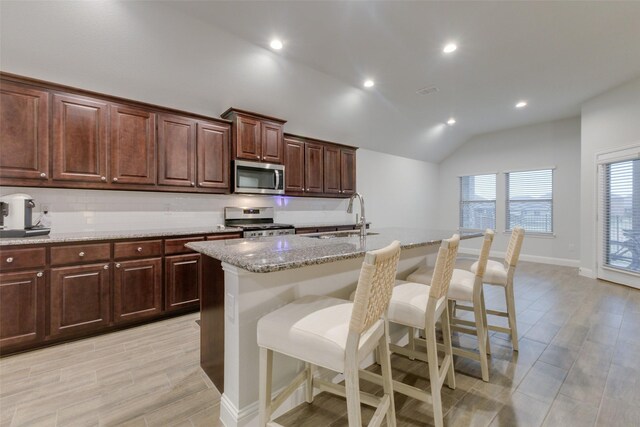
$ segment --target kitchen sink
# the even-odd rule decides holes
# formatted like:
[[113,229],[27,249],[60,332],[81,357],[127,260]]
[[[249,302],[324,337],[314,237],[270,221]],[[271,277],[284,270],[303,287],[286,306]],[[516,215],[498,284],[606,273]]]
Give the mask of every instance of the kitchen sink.
[[[314,238],[319,239],[327,239],[343,237],[360,237],[360,231],[354,230],[348,230],[346,231],[328,232],[303,235],[302,237]],[[371,232],[367,232],[366,235],[369,236],[373,235],[377,235],[380,233]]]

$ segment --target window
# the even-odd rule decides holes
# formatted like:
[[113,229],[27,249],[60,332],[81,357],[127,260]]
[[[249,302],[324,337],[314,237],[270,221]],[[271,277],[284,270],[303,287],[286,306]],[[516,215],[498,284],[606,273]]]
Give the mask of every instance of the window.
[[460,229],[483,230],[487,228],[495,229],[496,205],[496,174],[485,174],[487,175],[464,176],[460,177]]
[[553,169],[538,170],[506,173],[507,202],[506,207],[506,230],[511,230],[516,226],[521,226],[527,231],[535,233],[553,233]]

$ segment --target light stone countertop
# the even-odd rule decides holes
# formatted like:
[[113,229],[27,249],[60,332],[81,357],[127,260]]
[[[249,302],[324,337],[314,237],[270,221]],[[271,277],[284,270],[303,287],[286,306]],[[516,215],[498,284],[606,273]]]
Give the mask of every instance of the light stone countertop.
[[112,240],[138,238],[146,238],[189,235],[206,234],[215,234],[241,232],[241,228],[227,227],[223,229],[219,229],[215,226],[210,227],[172,228],[137,230],[107,231],[88,231],[65,233],[51,233],[45,236],[40,236],[16,238],[4,238],[0,239],[0,246],[24,245],[35,244],[63,243],[105,240]]
[[[190,242],[186,246],[203,254],[248,271],[258,273],[266,273],[360,257],[368,251],[383,248],[395,240],[399,240],[403,249],[429,245],[438,245],[442,240],[450,237],[456,231],[444,230],[429,230],[405,228],[383,228],[368,231],[372,233],[380,233],[369,235],[363,240],[358,237],[339,237],[327,239],[312,238],[307,235],[289,235],[203,242]],[[483,233],[467,233],[461,236],[462,239],[481,237]]]

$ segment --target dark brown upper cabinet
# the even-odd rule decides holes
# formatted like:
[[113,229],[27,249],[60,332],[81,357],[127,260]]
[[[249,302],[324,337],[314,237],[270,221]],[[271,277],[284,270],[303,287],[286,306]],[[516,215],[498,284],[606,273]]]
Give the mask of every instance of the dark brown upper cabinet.
[[286,136],[284,138],[284,164],[286,173],[285,176],[285,193],[290,194],[303,193],[305,189],[305,145],[304,141]]
[[232,159],[239,159],[282,164],[284,160],[283,126],[286,121],[279,119],[233,108],[230,108],[222,114],[222,118],[232,120],[233,124],[232,137]]
[[341,148],[340,158],[341,194],[346,195],[351,195],[356,192],[356,151],[352,149]]
[[2,81],[0,87],[0,178],[15,178],[45,180],[49,178],[49,92],[32,88],[10,82]]
[[223,189],[228,189],[230,176],[229,167],[230,160],[229,155],[229,140],[230,126],[214,123],[202,122],[197,124],[197,167],[198,187],[204,188]]
[[324,163],[323,154],[324,146],[321,144],[310,142],[305,143],[305,192],[309,194],[322,194],[324,190]]
[[92,182],[107,182],[107,130],[108,104],[98,99],[60,94],[53,94],[53,180]]
[[339,195],[341,192],[340,148],[335,146],[324,146],[324,194],[332,194]]
[[188,118],[171,115],[160,115],[158,119],[158,184],[162,185],[184,187],[195,187],[196,175],[196,122]]
[[156,114],[147,110],[118,105],[111,105],[110,116],[111,129],[110,127],[111,182],[121,184],[156,184]]

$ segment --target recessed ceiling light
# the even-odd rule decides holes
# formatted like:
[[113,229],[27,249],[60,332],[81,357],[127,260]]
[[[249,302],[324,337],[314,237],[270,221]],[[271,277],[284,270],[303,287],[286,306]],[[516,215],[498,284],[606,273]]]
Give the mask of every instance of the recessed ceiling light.
[[457,121],[453,118],[451,118],[447,121],[447,125],[451,126],[455,124],[456,122]]
[[515,107],[520,109],[525,107],[527,106],[527,102],[525,101],[519,101],[515,106]]
[[451,53],[457,50],[457,45],[454,43],[449,43],[445,45],[443,49],[443,52],[447,54]]
[[275,50],[279,50],[282,49],[283,45],[282,41],[278,39],[273,39],[270,43],[270,47]]
[[373,87],[375,83],[374,82],[373,80],[369,79],[368,79],[364,81],[363,86],[367,88]]

